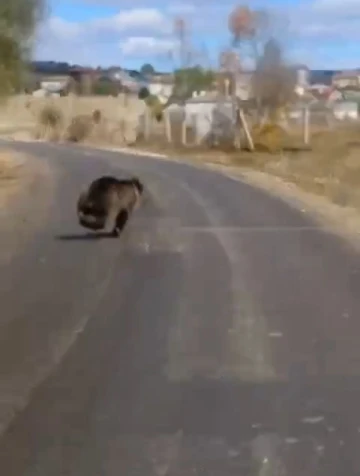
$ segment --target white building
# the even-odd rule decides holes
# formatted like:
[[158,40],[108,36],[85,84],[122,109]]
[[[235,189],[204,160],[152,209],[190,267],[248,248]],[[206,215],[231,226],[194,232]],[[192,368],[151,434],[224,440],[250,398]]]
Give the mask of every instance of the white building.
[[217,134],[223,136],[233,134],[233,108],[231,99],[227,99],[218,100],[217,92],[211,93],[201,93],[187,100],[185,106],[185,113],[186,123],[190,126],[194,128],[198,142],[200,142],[211,133]]
[[148,87],[150,94],[157,96],[164,105],[172,95],[174,87],[174,79],[172,75],[154,75],[148,79]]
[[333,105],[333,112],[336,119],[341,120],[357,120],[359,116],[358,108],[358,104],[356,102],[346,101],[336,101]]

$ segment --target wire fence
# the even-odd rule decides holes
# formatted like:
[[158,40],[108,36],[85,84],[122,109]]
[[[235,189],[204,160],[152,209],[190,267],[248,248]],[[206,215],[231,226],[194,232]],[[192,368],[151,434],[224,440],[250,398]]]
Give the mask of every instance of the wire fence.
[[[215,146],[221,143],[233,143],[235,147],[240,148],[254,149],[254,128],[257,123],[256,109],[249,107],[239,107],[235,118],[233,117],[231,101],[214,101],[201,103],[190,103],[183,106],[173,105],[164,110],[162,121],[157,121],[153,118],[149,109],[143,115],[139,126],[140,134],[145,140],[152,141],[156,140],[165,142],[172,145],[191,146],[197,146],[202,145]],[[336,115],[333,108],[326,106],[320,107],[300,106],[293,106],[285,109],[277,116],[276,125],[286,133],[289,139],[293,139],[305,146],[309,146],[314,135],[320,132],[329,131],[350,124],[359,124],[359,120],[346,114],[342,116]]]

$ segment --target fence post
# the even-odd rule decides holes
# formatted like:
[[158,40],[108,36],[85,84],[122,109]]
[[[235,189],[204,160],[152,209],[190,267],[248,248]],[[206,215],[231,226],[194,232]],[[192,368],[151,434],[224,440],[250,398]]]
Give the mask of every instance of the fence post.
[[149,140],[150,136],[150,112],[148,107],[146,107],[144,117],[144,136],[146,140]]
[[125,91],[123,94],[123,107],[126,108],[129,106],[129,93],[128,95]]
[[186,131],[187,133],[187,126],[186,128],[187,123],[185,117],[181,123],[181,141],[183,146],[186,146],[187,144],[187,136]]
[[240,149],[241,149],[242,146],[241,143],[240,126],[241,122],[240,112],[238,108],[236,108],[235,111],[235,119],[233,125],[234,123],[234,144],[235,148]]
[[168,143],[171,143],[172,141],[171,126],[170,115],[168,110],[166,108],[163,113],[165,128],[165,132],[166,138]]
[[240,108],[239,111],[239,116],[241,120],[242,125],[244,129],[246,137],[249,147],[251,151],[254,151],[254,144],[246,119],[244,114],[243,109]]
[[309,145],[310,132],[309,129],[309,118],[310,114],[309,107],[307,106],[305,106],[303,110],[303,136],[305,145]]

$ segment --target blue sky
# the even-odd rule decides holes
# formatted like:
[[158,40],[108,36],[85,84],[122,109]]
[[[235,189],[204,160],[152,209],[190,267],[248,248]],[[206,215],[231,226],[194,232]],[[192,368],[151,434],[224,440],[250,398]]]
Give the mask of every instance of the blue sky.
[[[230,35],[227,28],[227,17],[235,5],[246,5],[247,2],[237,2],[209,0],[53,0],[37,38],[35,55],[37,59],[65,61],[94,66],[120,65],[129,68],[139,68],[144,62],[149,62],[159,69],[171,69],[177,64],[169,52],[176,51],[176,42],[172,27],[175,15],[181,14],[186,20],[189,28],[192,50],[196,52],[198,61],[205,65],[216,64],[219,52],[230,45]],[[312,68],[360,68],[360,0],[249,0],[247,4],[252,8],[263,7],[270,9],[276,34],[284,46],[285,53],[291,61],[303,63]],[[251,61],[243,51],[241,61],[247,66]]]

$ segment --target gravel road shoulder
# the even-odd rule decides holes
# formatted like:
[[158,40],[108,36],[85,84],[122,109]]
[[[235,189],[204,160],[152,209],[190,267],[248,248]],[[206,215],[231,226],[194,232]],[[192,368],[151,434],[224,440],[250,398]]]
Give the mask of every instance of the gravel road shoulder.
[[257,171],[209,164],[210,167],[223,173],[235,179],[240,179],[254,186],[259,187],[274,195],[283,199],[293,207],[298,209],[303,213],[310,215],[325,229],[341,237],[346,240],[347,244],[357,251],[360,251],[360,215],[358,210],[354,208],[340,206],[330,202],[327,198],[304,191],[294,184],[272,175]]
[[45,219],[52,202],[52,194],[54,186],[54,173],[48,163],[33,156],[22,154],[0,144],[0,245],[0,263],[3,265],[10,262],[15,255],[24,247],[31,236]]

